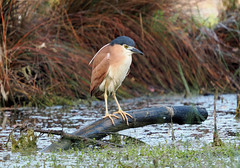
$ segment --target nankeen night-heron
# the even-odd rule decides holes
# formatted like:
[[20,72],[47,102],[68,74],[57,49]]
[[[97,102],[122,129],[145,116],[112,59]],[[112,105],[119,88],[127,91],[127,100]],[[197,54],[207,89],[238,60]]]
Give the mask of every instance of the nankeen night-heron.
[[[113,125],[115,125],[113,117],[118,119],[120,118],[114,114],[120,114],[123,120],[126,120],[128,126],[128,116],[131,118],[133,117],[129,114],[124,112],[120,106],[116,97],[116,91],[120,86],[127,75],[129,71],[132,60],[132,54],[137,53],[143,55],[143,52],[135,48],[135,43],[130,37],[124,36],[120,36],[115,39],[101,48],[95,55],[92,59],[89,64],[93,63],[92,67],[91,82],[90,88],[91,96],[93,95],[98,96],[104,93],[105,105],[106,110],[104,118],[108,117],[111,121]],[[107,102],[108,94],[112,94],[113,97],[118,107],[118,111],[114,112],[113,114],[109,114],[108,109],[108,104]]]

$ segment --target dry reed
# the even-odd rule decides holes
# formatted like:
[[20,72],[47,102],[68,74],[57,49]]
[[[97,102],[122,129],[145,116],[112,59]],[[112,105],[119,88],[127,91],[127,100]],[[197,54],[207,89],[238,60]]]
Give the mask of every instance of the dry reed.
[[144,0],[118,1],[87,0],[79,1],[53,1],[47,0],[29,1],[3,0],[0,6],[1,13],[0,26],[1,36],[0,53],[1,57],[0,64],[1,97],[3,105],[21,104],[37,100],[37,105],[46,96],[48,100],[55,96],[74,98],[89,98],[89,84],[91,69],[88,64],[95,52],[116,37],[120,35],[127,35],[134,39],[138,48],[142,50],[147,56],[134,56],[130,74],[119,93],[127,92],[131,95],[140,95],[152,91],[159,93],[171,91],[178,92],[189,92],[194,90],[200,93],[210,92],[218,88],[225,92],[240,90],[239,28],[239,18],[235,19],[238,26],[232,27],[223,23],[226,27],[217,27],[213,30],[200,27],[189,18],[183,15],[173,21],[174,11],[170,11],[171,1]]

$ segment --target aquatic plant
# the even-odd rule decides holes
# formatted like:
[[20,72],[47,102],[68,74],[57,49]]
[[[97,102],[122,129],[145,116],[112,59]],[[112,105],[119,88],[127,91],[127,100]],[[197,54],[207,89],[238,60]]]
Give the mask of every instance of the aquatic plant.
[[28,153],[29,152],[35,152],[37,147],[37,136],[34,135],[34,131],[32,130],[27,130],[27,132],[22,134],[21,135],[19,139],[15,139],[12,133],[8,136],[10,136],[11,146],[11,151],[14,152]]

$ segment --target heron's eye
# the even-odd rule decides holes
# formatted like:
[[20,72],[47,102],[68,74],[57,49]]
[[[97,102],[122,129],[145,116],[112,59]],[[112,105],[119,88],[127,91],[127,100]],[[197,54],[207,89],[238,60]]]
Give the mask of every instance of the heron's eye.
[[128,47],[128,45],[124,44],[124,48],[127,49]]

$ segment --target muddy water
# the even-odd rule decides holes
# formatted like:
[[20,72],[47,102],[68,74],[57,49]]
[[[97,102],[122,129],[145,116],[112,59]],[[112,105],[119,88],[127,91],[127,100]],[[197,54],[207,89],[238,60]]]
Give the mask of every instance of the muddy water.
[[[193,105],[206,108],[209,114],[208,119],[199,125],[188,125],[190,124],[183,125],[173,124],[172,127],[168,124],[163,124],[159,125],[155,124],[139,128],[130,129],[121,131],[119,133],[133,137],[134,137],[151,145],[156,145],[163,142],[172,142],[172,130],[174,130],[174,136],[176,140],[200,140],[207,143],[212,142],[214,121],[213,118],[213,106],[214,98],[213,94],[208,96],[199,96],[187,98],[183,98],[182,96],[164,96],[151,98],[147,97],[125,100],[120,100],[121,105],[124,110],[137,109],[148,107],[156,107],[166,105],[166,106]],[[10,153],[9,149],[4,148],[3,146],[7,141],[9,134],[17,124],[24,124],[37,127],[43,129],[62,130],[68,133],[74,132],[81,127],[85,126],[102,117],[105,111],[104,102],[100,101],[95,101],[90,104],[81,104],[70,107],[57,106],[44,109],[32,108],[21,108],[16,110],[6,109],[0,112],[0,159],[6,155],[6,153]],[[224,95],[220,95],[217,101],[217,119],[218,125],[217,125],[220,137],[223,141],[231,141],[237,139],[240,132],[240,122],[234,118],[235,116],[235,111],[237,104],[236,95],[232,94],[228,94]],[[49,137],[46,135],[42,135],[38,140],[37,145],[40,150],[51,144],[52,140],[57,140],[60,136]],[[109,105],[110,111],[114,111],[116,108],[114,101],[110,101]],[[15,131],[14,135],[17,139],[19,136],[19,131]],[[5,129],[2,126],[4,119],[6,120]]]
[[[171,132],[173,128],[174,132],[174,136],[176,140],[192,140],[197,139],[207,143],[212,142],[213,136],[214,121],[213,116],[213,104],[214,96],[202,96],[198,97],[194,97],[185,99],[180,98],[180,97],[172,99],[171,97],[166,99],[151,102],[151,106],[158,106],[165,105],[169,106],[174,105],[187,105],[191,104],[202,107],[206,108],[209,113],[208,119],[199,125],[191,125],[187,124],[183,125],[173,124],[172,129],[170,124],[157,125],[153,125],[147,126],[143,128],[139,128],[123,131],[120,133],[129,134],[133,134],[131,135],[147,143],[152,145],[156,145],[162,142],[171,141],[172,137],[172,133]],[[235,115],[236,103],[236,95],[222,95],[217,102],[217,125],[219,133],[221,139],[225,141],[236,139],[236,134],[239,134],[240,130],[240,124],[235,118],[234,120]]]

